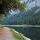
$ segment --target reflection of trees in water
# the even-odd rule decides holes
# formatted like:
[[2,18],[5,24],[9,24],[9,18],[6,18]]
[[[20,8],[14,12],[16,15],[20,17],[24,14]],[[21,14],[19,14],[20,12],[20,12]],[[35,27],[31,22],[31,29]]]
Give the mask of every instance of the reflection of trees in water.
[[17,31],[22,33],[26,36],[32,39],[33,40],[40,40],[40,28],[36,27],[38,28],[34,27],[14,27]]

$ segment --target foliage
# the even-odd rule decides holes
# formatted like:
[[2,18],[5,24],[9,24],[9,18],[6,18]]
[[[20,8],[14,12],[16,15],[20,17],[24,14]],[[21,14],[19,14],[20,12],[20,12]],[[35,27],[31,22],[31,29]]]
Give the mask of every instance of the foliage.
[[[4,14],[6,9],[8,10],[15,9],[19,9],[21,11],[25,10],[26,5],[25,4],[23,1],[23,0],[1,0],[0,3],[0,9],[3,13],[4,10]],[[22,3],[20,2],[22,1]],[[1,2],[2,2],[2,3],[1,4]]]
[[[7,16],[4,21],[5,21],[4,24],[6,24],[9,25],[7,24],[12,25],[20,25],[24,24],[27,25],[25,24],[33,25],[37,24],[36,25],[38,24],[39,26],[40,22],[40,11],[39,8],[40,7],[35,7],[30,10],[27,10],[27,12],[17,14],[13,15],[13,13],[10,17],[10,14],[8,18]],[[37,11],[37,13],[35,13],[36,11]],[[36,10],[39,10],[39,11],[38,11]]]

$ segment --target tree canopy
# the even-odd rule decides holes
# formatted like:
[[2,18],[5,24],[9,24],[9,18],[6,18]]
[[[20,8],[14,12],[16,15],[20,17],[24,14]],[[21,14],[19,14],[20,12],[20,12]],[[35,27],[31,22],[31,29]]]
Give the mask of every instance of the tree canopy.
[[[20,9],[18,10],[23,11],[24,10],[26,6],[23,0],[0,0],[0,9],[3,13],[4,10],[4,13],[7,8],[7,10],[14,9]],[[2,14],[1,12],[0,14]]]

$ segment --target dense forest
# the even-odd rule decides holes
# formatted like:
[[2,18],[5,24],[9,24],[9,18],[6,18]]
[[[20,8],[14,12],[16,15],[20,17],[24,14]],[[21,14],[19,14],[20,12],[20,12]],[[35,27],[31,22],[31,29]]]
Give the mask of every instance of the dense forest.
[[[25,25],[40,25],[40,6],[38,6],[36,2],[39,2],[39,1],[35,1],[35,0],[28,0],[28,1],[25,0],[25,1],[22,1],[22,0],[17,0],[17,1],[15,0],[15,3],[14,0],[0,0],[0,16],[2,14],[3,16],[0,17],[0,24],[4,24],[4,25],[24,25],[25,24]],[[32,4],[34,4],[33,6]],[[1,20],[1,19],[3,19]],[[25,1],[26,1],[26,2]],[[22,3],[21,3],[22,2]],[[3,18],[2,18],[3,17]]]
[[27,24],[32,25],[40,25],[40,8],[39,7],[35,7],[33,8],[30,10],[29,10],[26,12],[21,13],[17,14],[13,15],[15,14],[9,15],[8,15],[4,21],[4,24],[11,25],[24,25],[22,24],[29,25]]

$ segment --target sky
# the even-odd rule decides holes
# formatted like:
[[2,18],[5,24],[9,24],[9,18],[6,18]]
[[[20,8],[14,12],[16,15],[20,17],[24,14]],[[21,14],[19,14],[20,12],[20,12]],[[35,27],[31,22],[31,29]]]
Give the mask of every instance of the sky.
[[30,1],[27,0],[23,0],[28,3],[27,4],[27,5],[30,10],[31,8],[36,6],[40,7],[40,0],[33,0],[35,1],[29,0]]

